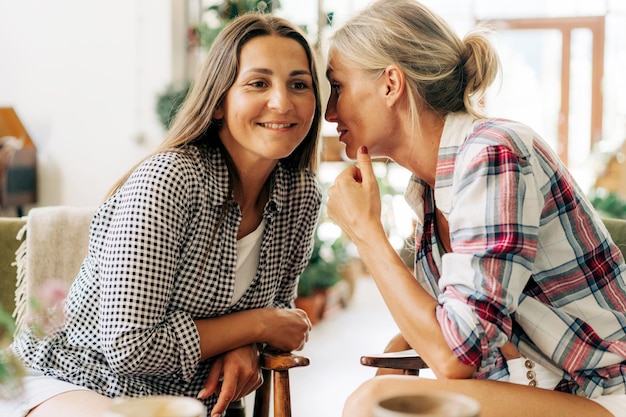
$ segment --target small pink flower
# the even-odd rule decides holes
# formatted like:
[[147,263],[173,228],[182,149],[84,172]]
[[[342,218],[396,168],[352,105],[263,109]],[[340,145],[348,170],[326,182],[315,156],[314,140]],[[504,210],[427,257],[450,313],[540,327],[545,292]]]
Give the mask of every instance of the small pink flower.
[[51,279],[44,282],[44,284],[37,290],[37,297],[42,305],[47,308],[52,307],[62,306],[63,303],[67,295],[69,289],[69,285],[65,282],[55,279]]
[[49,279],[44,282],[42,286],[37,289],[31,300],[31,316],[29,322],[34,331],[40,336],[45,336],[55,331],[62,326],[64,319],[64,302],[67,296],[70,284],[58,279]]

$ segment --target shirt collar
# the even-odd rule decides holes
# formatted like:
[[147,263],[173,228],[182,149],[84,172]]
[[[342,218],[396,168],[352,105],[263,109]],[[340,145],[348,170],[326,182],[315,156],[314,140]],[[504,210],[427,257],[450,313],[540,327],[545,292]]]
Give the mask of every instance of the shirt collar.
[[[449,113],[446,117],[439,146],[435,183],[435,199],[437,207],[446,217],[450,212],[452,204],[453,192],[452,182],[454,169],[454,164],[459,147],[463,144],[471,131],[476,119],[468,113],[464,112]],[[424,213],[423,194],[428,187],[424,181],[413,175],[410,180],[404,195],[405,199],[409,205],[417,215],[417,221],[418,231],[421,231],[423,227]]]
[[[207,150],[208,166],[208,177],[209,187],[212,192],[210,193],[211,203],[215,206],[223,206],[230,198],[228,167],[220,148],[210,148]],[[267,207],[275,210],[279,213],[289,193],[289,175],[290,169],[280,160],[270,177],[270,195]]]

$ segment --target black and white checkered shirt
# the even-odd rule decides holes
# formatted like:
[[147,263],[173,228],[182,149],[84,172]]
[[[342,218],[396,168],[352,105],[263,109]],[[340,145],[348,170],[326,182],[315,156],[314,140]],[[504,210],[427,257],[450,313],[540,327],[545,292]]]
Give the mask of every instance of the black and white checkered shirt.
[[[235,305],[231,306],[235,278],[237,229],[242,216],[238,206],[226,204],[229,199],[227,167],[218,149],[201,150],[193,146],[178,152],[157,154],[140,165],[119,191],[97,210],[91,225],[89,253],[69,294],[66,306],[66,323],[62,330],[38,342],[24,334],[15,340],[12,346],[29,366],[42,370],[47,374],[94,390],[109,397],[163,394],[196,396],[206,379],[211,360],[200,362],[199,336],[192,320],[224,315],[240,310],[268,307],[289,308],[295,298],[297,281],[311,254],[312,238],[321,202],[321,192],[312,172],[300,172],[279,163],[272,176],[271,195],[263,213],[266,223],[257,273],[249,288]],[[216,399],[212,397],[205,402],[210,409]],[[217,234],[211,248],[209,242],[217,227]],[[228,209],[221,222],[220,215],[224,206]]]

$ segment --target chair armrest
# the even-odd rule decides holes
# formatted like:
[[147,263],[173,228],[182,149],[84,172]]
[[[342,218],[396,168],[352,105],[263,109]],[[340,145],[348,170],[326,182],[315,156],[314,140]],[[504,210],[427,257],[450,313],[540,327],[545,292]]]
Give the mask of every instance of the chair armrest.
[[261,366],[263,369],[275,371],[287,370],[296,367],[308,366],[310,362],[308,357],[297,355],[290,352],[282,352],[266,347],[261,352]]
[[420,369],[425,369],[429,367],[414,349],[404,350],[405,351],[391,352],[361,356],[360,361],[362,365],[381,368],[404,370],[406,374],[413,374],[417,375]]
[[273,400],[273,405],[274,417],[291,417],[291,405],[289,379],[289,369],[296,367],[309,366],[309,358],[287,352],[281,352],[265,346],[261,351],[260,356],[260,362],[264,380],[262,386],[257,389],[255,399],[253,417],[269,417],[272,386],[274,391]]

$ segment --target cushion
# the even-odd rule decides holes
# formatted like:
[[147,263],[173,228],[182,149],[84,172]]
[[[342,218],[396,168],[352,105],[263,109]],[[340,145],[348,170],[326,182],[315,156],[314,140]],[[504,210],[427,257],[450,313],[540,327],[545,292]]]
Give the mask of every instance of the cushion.
[[21,242],[17,237],[18,233],[26,223],[26,219],[20,218],[0,217],[0,304],[5,311],[12,313],[15,307],[16,269],[15,261],[16,259],[16,252]]
[[46,312],[39,309],[32,309],[32,301],[42,297],[41,291],[46,291],[46,295],[62,284],[64,288],[68,288],[75,278],[87,253],[90,224],[96,208],[88,207],[48,206],[35,208],[29,211],[26,227],[26,237],[16,255],[17,271],[15,294],[15,308],[14,313],[18,332],[29,322],[40,322],[45,316]]
[[604,223],[608,230],[613,240],[619,248],[626,259],[626,220],[622,219],[612,219],[606,218],[603,219]]

